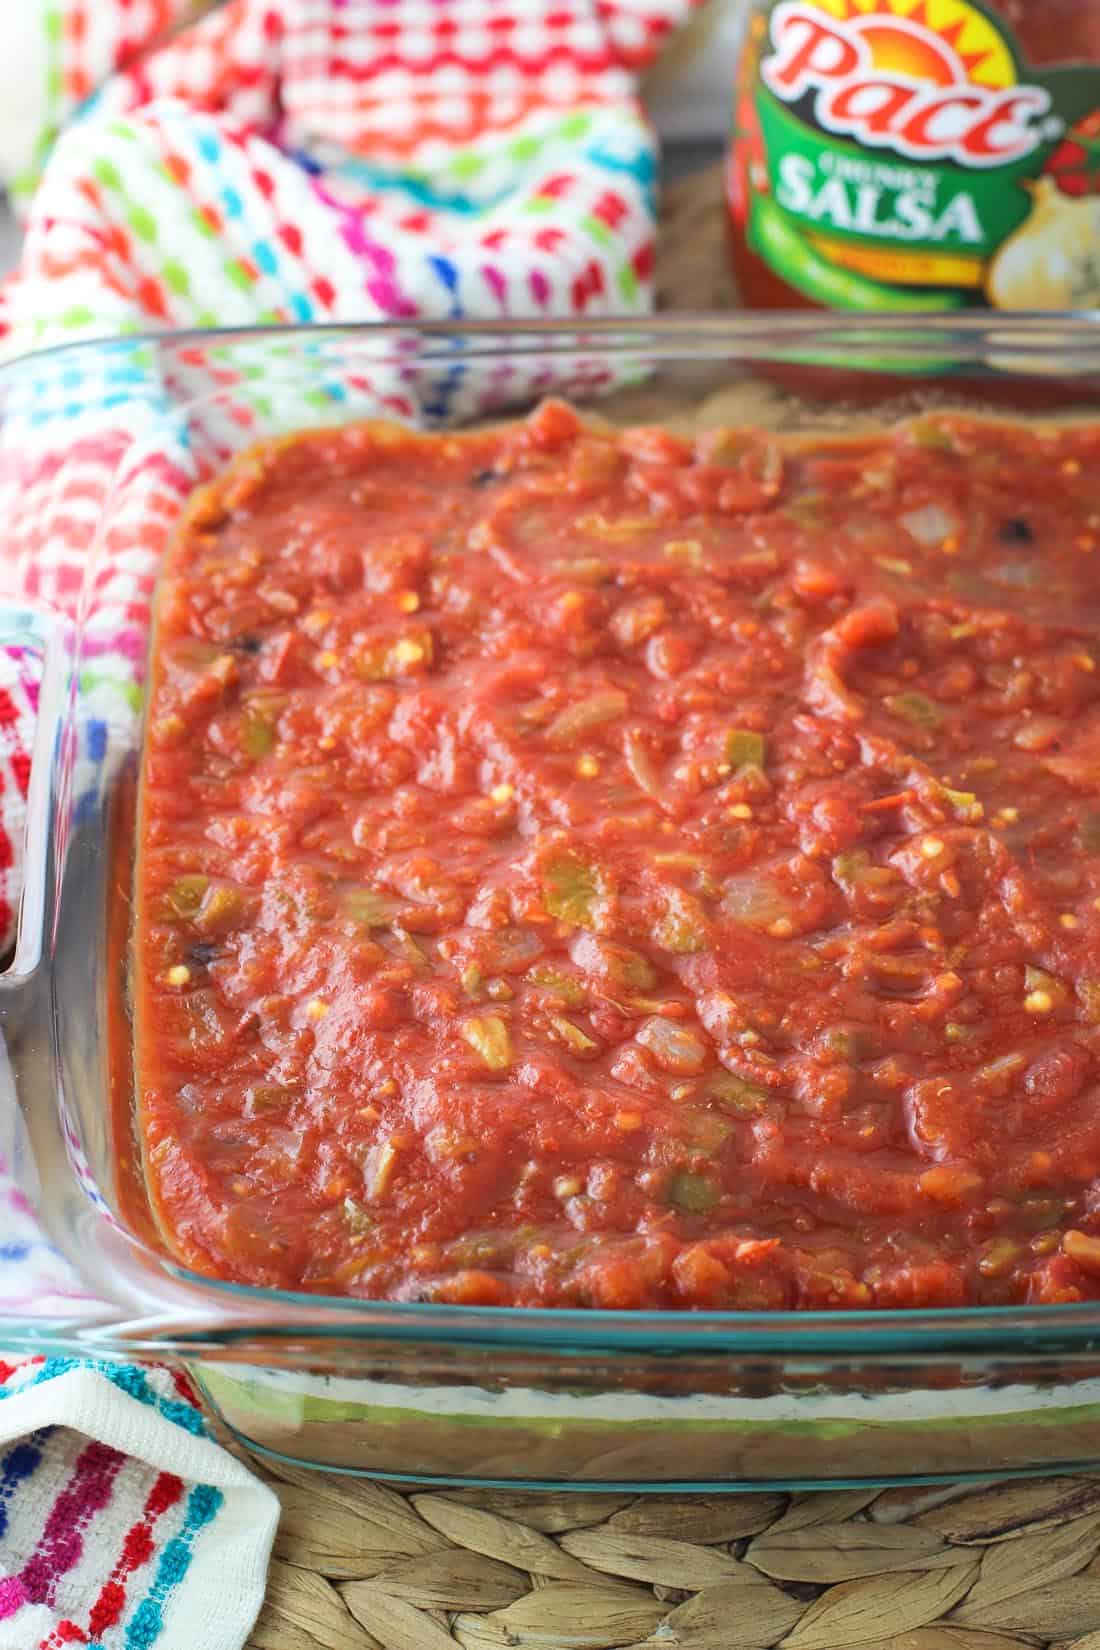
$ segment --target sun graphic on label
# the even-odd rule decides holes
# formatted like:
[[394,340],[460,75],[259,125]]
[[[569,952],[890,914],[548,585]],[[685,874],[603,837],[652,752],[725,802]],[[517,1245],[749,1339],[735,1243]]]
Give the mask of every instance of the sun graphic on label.
[[991,22],[965,0],[815,0],[818,11],[850,26],[865,44],[875,70],[885,74],[901,75],[926,84],[948,87],[967,83],[998,90],[1017,84],[1016,66],[1006,41]]

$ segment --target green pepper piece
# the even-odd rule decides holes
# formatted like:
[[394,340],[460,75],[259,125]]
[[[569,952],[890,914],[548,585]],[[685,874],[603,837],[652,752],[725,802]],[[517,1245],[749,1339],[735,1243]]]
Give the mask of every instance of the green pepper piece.
[[704,1152],[717,1152],[723,1147],[733,1132],[733,1125],[714,1111],[696,1109],[687,1119],[691,1142],[695,1149]]
[[706,939],[706,915],[698,900],[679,888],[669,888],[664,891],[664,911],[653,928],[653,940],[660,948],[679,954],[696,953],[702,949]]
[[737,773],[748,767],[763,769],[766,757],[766,741],[764,736],[756,732],[735,728],[727,732],[725,742],[725,759]]
[[1100,1025],[1100,981],[1082,979],[1077,982],[1076,991],[1081,1004],[1086,1022],[1091,1025]]
[[830,1053],[843,1060],[850,1062],[866,1057],[869,1039],[866,1032],[852,1027],[831,1027],[822,1035],[822,1045]]
[[1001,1277],[1006,1275],[1025,1253],[1023,1244],[1010,1238],[1000,1237],[985,1244],[978,1265],[978,1270],[983,1277]]
[[825,497],[824,493],[811,491],[791,497],[785,503],[785,513],[799,525],[809,529],[821,527]]
[[954,790],[944,786],[944,795],[957,820],[963,823],[977,822],[983,815],[983,808],[975,793]]
[[510,1033],[505,1022],[496,1015],[480,1017],[471,1017],[462,1022],[460,1034],[469,1047],[475,1051],[490,1070],[497,1071],[506,1069],[510,1066],[513,1056]]
[[1020,1219],[1033,1231],[1049,1230],[1058,1225],[1065,1215],[1069,1204],[1064,1199],[1053,1197],[1047,1198],[1031,1196],[1021,1199],[1018,1206]]
[[706,1092],[726,1108],[741,1116],[753,1116],[759,1114],[767,1100],[769,1091],[764,1087],[742,1079],[731,1073],[721,1072],[710,1077],[706,1083]]
[[1100,854],[1100,810],[1089,810],[1084,813],[1079,824],[1079,840],[1082,850],[1089,854]]
[[689,1171],[682,1171],[673,1176],[668,1189],[668,1201],[689,1213],[706,1213],[719,1202],[720,1192],[716,1185],[705,1176]]
[[831,868],[835,881],[847,892],[851,892],[857,888],[871,862],[869,853],[861,848],[837,854],[833,859]]
[[599,906],[606,892],[603,879],[599,869],[572,850],[563,850],[544,861],[541,874],[545,906],[548,912],[563,921],[589,929],[596,929],[599,925]]
[[252,706],[246,706],[242,718],[240,732],[240,743],[246,754],[257,760],[268,754],[273,747],[276,735],[274,721]]
[[372,889],[365,888],[348,890],[343,897],[344,908],[352,920],[368,928],[383,928],[392,924],[400,909],[400,902],[390,896]]
[[965,568],[954,568],[947,575],[946,583],[950,589],[964,596],[980,602],[991,602],[996,598],[997,588],[991,581],[980,574]]
[[945,1040],[950,1043],[960,1044],[979,1040],[984,1034],[984,1027],[957,1022],[948,1022],[944,1029]]
[[430,669],[434,659],[434,635],[427,627],[419,627],[396,639],[387,638],[367,643],[352,660],[353,666],[359,676],[368,681],[378,681],[404,677]]
[[1063,1007],[1068,999],[1068,991],[1063,981],[1041,969],[1028,965],[1024,969],[1025,983],[1025,1007],[1037,1013],[1048,1012],[1051,1007]]
[[557,1035],[576,1056],[589,1055],[599,1051],[600,1045],[566,1017],[554,1014],[549,1017],[550,1023]]
[[927,450],[956,451],[956,442],[951,434],[930,420],[913,421],[909,426],[911,438],[916,445]]
[[200,874],[191,874],[179,877],[164,896],[167,916],[191,921],[195,917],[210,884],[210,877]]
[[932,700],[919,692],[906,692],[887,696],[884,701],[888,709],[894,714],[927,731],[931,731],[939,727],[943,719],[942,709]]
[[211,934],[223,933],[236,924],[243,914],[245,901],[242,891],[227,884],[216,884],[210,888],[194,920],[196,927],[204,933]]
[[637,991],[651,990],[656,984],[658,977],[657,972],[642,954],[624,946],[608,946],[608,974],[615,983]]
[[527,979],[552,996],[571,1007],[581,1006],[586,1000],[587,992],[583,983],[578,979],[547,964],[539,963],[532,966],[527,973]]

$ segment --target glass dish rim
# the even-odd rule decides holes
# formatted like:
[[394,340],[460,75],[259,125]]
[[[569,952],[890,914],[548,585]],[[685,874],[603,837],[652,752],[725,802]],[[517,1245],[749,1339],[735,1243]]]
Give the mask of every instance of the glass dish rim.
[[[1042,310],[949,312],[916,315],[904,312],[843,312],[816,310],[712,310],[582,318],[507,318],[499,320],[397,319],[387,317],[349,322],[261,323],[203,328],[171,328],[99,335],[25,351],[0,361],[0,383],[39,364],[115,350],[221,347],[232,343],[385,338],[456,339],[484,343],[488,355],[552,347],[575,354],[601,348],[616,353],[642,349],[655,340],[676,354],[694,338],[728,340],[748,363],[773,357],[776,336],[797,343],[833,333],[845,341],[845,348],[880,347],[874,340],[885,335],[902,358],[941,357],[948,339],[960,362],[984,360],[977,343],[993,343],[998,359],[997,376],[1010,379],[1009,363],[1043,358],[1053,343],[1068,351],[1065,371],[1072,377],[1083,376],[1082,344],[1100,350],[1100,308],[1054,313]],[[842,359],[848,370],[861,371],[860,360]]]
[[[1036,1355],[1095,1344],[1100,1336],[1100,1302],[894,1310],[745,1312],[619,1311],[582,1308],[482,1307],[335,1297],[220,1281],[186,1269],[127,1232],[127,1239],[186,1309],[150,1318],[114,1301],[86,1321],[39,1318],[4,1325],[3,1342],[32,1346],[177,1351],[193,1356],[216,1347],[223,1355],[239,1343],[248,1362],[247,1344],[298,1339],[321,1349],[326,1341],[424,1341],[585,1351],[873,1356],[907,1354],[924,1361],[955,1352],[1015,1351],[1026,1336]],[[936,316],[838,314],[818,311],[706,312],[641,317],[463,322],[402,320],[165,330],[92,338],[19,355],[0,364],[0,388],[46,362],[147,348],[156,352],[243,344],[391,342],[414,339],[443,349],[456,340],[479,346],[472,358],[515,358],[530,353],[600,354],[612,358],[641,354],[666,363],[700,361],[700,347],[727,344],[733,365],[793,359],[833,338],[843,339],[845,370],[876,375],[865,356],[888,340],[895,361],[942,356],[948,342],[957,363],[992,366],[992,377],[1009,383],[1031,361],[1060,352],[1058,380],[1081,381],[1100,368],[1099,310],[1060,314],[1013,312],[1008,318],[989,312]],[[9,996],[46,980],[51,964],[44,954],[19,966],[42,935],[25,936],[21,919],[15,966],[0,981],[0,995]],[[35,761],[47,760],[47,728],[39,724]],[[37,820],[28,808],[28,831],[45,824],[52,842],[55,816]],[[89,557],[85,585],[94,577],[95,555]],[[73,628],[78,650],[81,623]]]

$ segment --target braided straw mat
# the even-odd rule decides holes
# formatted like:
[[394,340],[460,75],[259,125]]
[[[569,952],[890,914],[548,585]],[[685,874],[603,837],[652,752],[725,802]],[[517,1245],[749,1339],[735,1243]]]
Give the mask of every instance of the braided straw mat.
[[[283,1509],[266,1603],[247,1650],[498,1650],[506,1645],[558,1650],[894,1650],[1100,1650],[1100,1476],[1010,1482],[999,1486],[695,1497],[467,1490],[402,1493],[367,1481],[251,1462],[281,1497]],[[733,301],[724,250],[719,173],[714,169],[687,179],[667,193],[659,286],[665,307],[717,309]]]

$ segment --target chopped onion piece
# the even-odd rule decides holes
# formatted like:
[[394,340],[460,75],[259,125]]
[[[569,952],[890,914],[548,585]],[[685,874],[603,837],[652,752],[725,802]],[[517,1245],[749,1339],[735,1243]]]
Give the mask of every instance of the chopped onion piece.
[[460,1029],[463,1040],[483,1061],[488,1068],[495,1071],[507,1069],[512,1060],[512,1046],[508,1027],[499,1016],[469,1017],[462,1024]]
[[611,689],[591,695],[587,698],[567,707],[557,715],[546,730],[546,741],[550,748],[556,750],[568,749],[594,729],[623,715],[628,705],[627,695],[622,690]]
[[723,892],[723,904],[732,916],[753,928],[768,929],[776,922],[797,917],[798,913],[784,897],[773,879],[768,875],[759,871],[747,871],[726,881]]
[[689,1028],[663,1016],[654,1016],[645,1022],[636,1033],[637,1040],[653,1057],[662,1069],[679,1074],[693,1075],[701,1072],[706,1062],[707,1049],[702,1039]]
[[958,532],[958,522],[943,507],[935,503],[931,503],[909,512],[900,518],[900,524],[920,544],[927,547],[937,546]]

